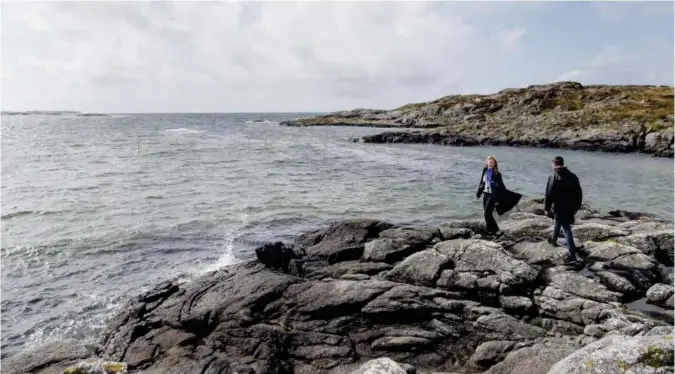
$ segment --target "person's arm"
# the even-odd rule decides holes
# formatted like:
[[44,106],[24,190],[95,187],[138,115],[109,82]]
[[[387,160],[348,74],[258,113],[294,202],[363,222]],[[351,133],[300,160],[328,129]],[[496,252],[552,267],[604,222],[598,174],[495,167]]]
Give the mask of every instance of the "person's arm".
[[578,177],[575,176],[575,190],[576,194],[575,195],[576,199],[575,204],[575,212],[580,210],[583,202],[583,193]]
[[484,168],[479,182],[478,189],[476,193],[476,197],[477,199],[480,198],[484,191],[485,187],[485,183],[483,180],[485,173],[487,169]]
[[548,213],[552,207],[553,189],[555,183],[554,179],[552,182],[552,176],[549,176],[547,183],[545,195],[545,205],[544,210]]

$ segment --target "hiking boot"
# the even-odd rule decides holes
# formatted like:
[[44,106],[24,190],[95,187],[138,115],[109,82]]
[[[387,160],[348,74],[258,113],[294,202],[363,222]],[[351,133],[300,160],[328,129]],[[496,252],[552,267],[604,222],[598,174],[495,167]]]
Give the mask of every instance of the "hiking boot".
[[571,255],[567,254],[563,256],[563,263],[567,265],[577,263],[578,261],[577,257],[575,255]]
[[551,238],[549,238],[548,237],[547,242],[554,247],[557,247],[558,246],[557,241],[555,241]]

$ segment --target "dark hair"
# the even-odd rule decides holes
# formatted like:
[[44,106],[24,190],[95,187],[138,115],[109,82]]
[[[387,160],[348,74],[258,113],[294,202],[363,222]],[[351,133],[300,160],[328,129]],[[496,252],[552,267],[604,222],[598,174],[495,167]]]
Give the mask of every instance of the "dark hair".
[[563,157],[559,156],[556,156],[553,160],[554,165],[557,166],[564,166],[564,161]]

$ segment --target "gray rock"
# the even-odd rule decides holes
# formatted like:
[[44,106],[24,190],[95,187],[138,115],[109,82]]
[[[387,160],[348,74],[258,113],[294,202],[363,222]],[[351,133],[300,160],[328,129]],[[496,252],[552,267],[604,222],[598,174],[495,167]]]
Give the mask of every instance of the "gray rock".
[[539,272],[524,262],[513,258],[497,243],[473,239],[467,240],[457,240],[441,242],[434,247],[434,249],[450,258],[454,262],[455,266],[454,270],[461,272],[483,272],[494,273],[498,278],[499,282],[509,285],[523,285],[533,283],[537,278]]
[[350,374],[407,374],[405,370],[399,365],[394,361],[389,358],[384,357],[375,359],[369,361],[364,364],[359,368]]
[[657,260],[667,266],[673,266],[673,248],[674,242],[673,237],[674,231],[671,226],[669,229],[654,231],[641,232],[633,234],[629,236],[617,238],[616,240],[621,243],[633,246],[646,254],[655,256]]
[[649,302],[656,304],[663,304],[670,298],[675,294],[675,289],[673,285],[659,284],[655,284],[647,291],[646,295]]
[[547,236],[546,231],[547,229],[552,231],[553,222],[550,218],[538,216],[540,217],[513,221],[504,222],[501,226],[501,228],[505,235],[510,238],[539,237]]
[[632,295],[637,293],[637,288],[628,280],[624,277],[608,271],[601,270],[596,273],[601,283],[606,286],[610,290],[619,292],[625,295]]
[[507,249],[516,258],[525,261],[529,264],[549,266],[563,265],[563,257],[566,252],[565,248],[555,247],[545,241],[539,242],[519,242]]
[[437,282],[437,286],[443,288],[451,290],[472,290],[478,287],[477,281],[481,278],[477,274],[473,273],[465,272],[460,272],[453,270],[443,270],[440,277]]
[[319,259],[326,260],[332,263],[351,260],[357,260],[362,256],[364,244],[370,239],[376,238],[380,232],[392,228],[393,224],[372,220],[367,220],[354,220],[337,222],[324,229],[311,232],[300,235],[294,242],[295,247],[303,250],[307,255],[309,259]]
[[469,361],[471,364],[479,369],[484,369],[489,367],[504,359],[508,353],[516,347],[516,342],[510,341],[487,341],[478,346]]
[[394,267],[385,277],[386,279],[397,282],[426,286],[433,286],[440,275],[440,272],[451,264],[451,259],[444,255],[433,249],[429,249],[421,252],[416,253],[408,257],[402,262]]
[[40,373],[48,373],[56,371],[62,372],[65,368],[74,364],[80,360],[88,357],[93,353],[81,346],[75,340],[68,340],[62,342],[52,343],[41,346],[35,349],[17,354],[6,359],[2,360],[2,372],[9,374]]
[[526,314],[533,306],[532,300],[526,297],[522,296],[501,296],[499,299],[502,309],[509,313],[520,314]]
[[441,226],[439,230],[444,240],[463,239],[467,239],[474,236],[476,234],[471,229],[465,228],[454,228],[445,226]]
[[629,232],[612,226],[596,223],[582,223],[573,227],[573,234],[580,242],[593,241],[599,242],[607,239],[629,235]]
[[672,336],[645,336],[631,337],[623,335],[612,335],[602,339],[578,350],[557,363],[550,369],[549,374],[583,374],[591,372],[604,374],[623,373],[627,371],[634,373],[655,373],[673,372],[673,341]]
[[364,261],[394,263],[403,259],[411,254],[424,249],[424,245],[417,245],[408,243],[403,240],[387,238],[375,239],[365,244],[365,248],[361,260]]
[[435,238],[440,236],[440,229],[432,228],[399,227],[401,228],[394,228],[383,231],[379,234],[379,238],[399,240],[412,245],[423,245],[428,244]]
[[554,364],[579,348],[578,344],[562,339],[554,339],[519,349],[508,354],[504,360],[496,365],[492,366],[485,374],[546,374]]

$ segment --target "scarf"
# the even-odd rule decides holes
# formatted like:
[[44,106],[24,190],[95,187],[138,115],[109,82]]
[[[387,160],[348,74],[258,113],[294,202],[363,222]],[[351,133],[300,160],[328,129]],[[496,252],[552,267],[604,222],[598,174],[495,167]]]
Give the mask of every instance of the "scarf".
[[493,179],[493,173],[494,175],[493,169],[488,169],[486,174],[488,183],[489,183],[491,193],[495,194],[493,193],[497,192],[495,190],[496,183]]

